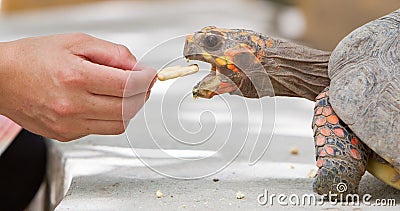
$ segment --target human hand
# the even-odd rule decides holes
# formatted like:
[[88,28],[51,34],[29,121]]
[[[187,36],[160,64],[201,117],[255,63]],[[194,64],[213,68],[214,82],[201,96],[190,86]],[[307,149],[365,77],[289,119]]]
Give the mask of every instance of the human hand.
[[[149,96],[151,87],[155,80],[156,71],[150,68],[138,67],[131,71],[136,64],[136,60],[126,47],[95,38],[84,34],[65,34],[42,37],[28,38],[0,44],[0,114],[5,115],[28,130],[41,135],[63,141],[68,141],[91,134],[120,134],[124,132],[124,126],[141,108]],[[122,113],[122,102],[126,110]]]

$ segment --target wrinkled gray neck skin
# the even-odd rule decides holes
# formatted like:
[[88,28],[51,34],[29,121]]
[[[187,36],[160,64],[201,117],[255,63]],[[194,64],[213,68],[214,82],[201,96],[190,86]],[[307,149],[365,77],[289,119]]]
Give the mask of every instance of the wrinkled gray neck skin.
[[326,87],[329,86],[330,80],[328,77],[328,63],[331,52],[328,52],[314,49],[288,41],[273,38],[265,37],[265,40],[270,40],[271,45],[262,49],[265,53],[265,55],[262,64],[267,72],[270,80],[273,87],[275,96],[285,96],[305,98],[314,101],[316,96]]

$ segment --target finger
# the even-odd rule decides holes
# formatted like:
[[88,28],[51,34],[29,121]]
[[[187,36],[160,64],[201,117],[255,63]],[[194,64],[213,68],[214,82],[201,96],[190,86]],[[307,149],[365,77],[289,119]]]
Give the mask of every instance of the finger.
[[82,63],[83,69],[87,70],[85,78],[86,82],[86,90],[90,93],[100,95],[106,95],[111,96],[122,97],[124,92],[125,85],[129,77],[129,72],[119,69],[102,65],[92,63],[88,61],[83,60]]
[[135,95],[131,97],[127,98],[124,98],[122,110],[123,112],[123,119],[121,120],[127,121],[132,119],[141,109],[144,105],[148,99],[148,97],[147,93],[140,93],[142,94]]
[[139,94],[145,92],[151,88],[151,84],[157,72],[153,69],[148,69],[137,71],[125,71],[111,67],[95,64],[88,61],[82,61],[83,68],[87,70],[86,82],[87,87],[87,91],[94,94],[103,95],[115,96],[120,97],[128,97]]
[[154,68],[147,66],[144,65],[140,63],[137,63],[134,68],[133,71],[151,71],[154,75],[154,76],[151,82],[150,83],[148,90],[149,92],[156,82],[157,80],[158,82],[157,72]]
[[148,68],[142,70],[130,72],[129,78],[125,86],[125,90],[124,97],[127,97],[135,95],[141,93],[146,92],[150,90],[154,84],[156,79],[156,70],[152,68]]
[[150,85],[150,89],[148,90],[152,90],[151,89],[154,85],[156,82],[157,80],[158,82],[157,77],[157,75],[155,75]]
[[148,92],[147,90],[146,97],[146,102],[148,100],[151,94],[151,90],[149,90]]
[[122,45],[103,40],[87,35],[82,35],[83,38],[81,38],[80,43],[71,47],[74,50],[74,54],[84,58],[94,63],[117,68],[125,70],[132,70],[136,63],[136,59],[134,55],[130,52],[128,48]]
[[115,120],[119,121],[132,119],[145,103],[147,95],[147,93],[143,93],[126,98],[113,97],[109,96],[95,95],[91,96],[89,102],[87,103],[88,107],[88,112],[84,112],[84,118],[88,119],[99,120]]

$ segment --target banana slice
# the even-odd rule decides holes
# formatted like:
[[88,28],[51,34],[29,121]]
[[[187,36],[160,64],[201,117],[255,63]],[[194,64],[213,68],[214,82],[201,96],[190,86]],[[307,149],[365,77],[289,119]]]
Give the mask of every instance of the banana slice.
[[193,65],[186,66],[182,67],[183,66],[178,66],[168,67],[161,70],[158,74],[158,79],[161,81],[169,80],[187,75],[193,74],[199,71],[199,68],[197,64],[193,64]]

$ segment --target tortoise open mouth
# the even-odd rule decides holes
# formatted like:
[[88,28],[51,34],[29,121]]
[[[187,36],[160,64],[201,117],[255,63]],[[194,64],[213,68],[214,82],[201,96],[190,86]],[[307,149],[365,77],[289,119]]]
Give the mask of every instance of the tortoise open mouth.
[[236,91],[238,88],[234,81],[235,76],[237,73],[228,68],[229,63],[221,61],[219,62],[217,61],[221,58],[215,58],[211,57],[207,59],[203,55],[199,54],[195,54],[191,55],[185,55],[186,59],[191,60],[195,60],[205,62],[211,64],[211,68],[210,73],[201,80],[192,90],[194,99],[199,97],[204,98],[212,98],[213,96],[225,93],[230,93]]

